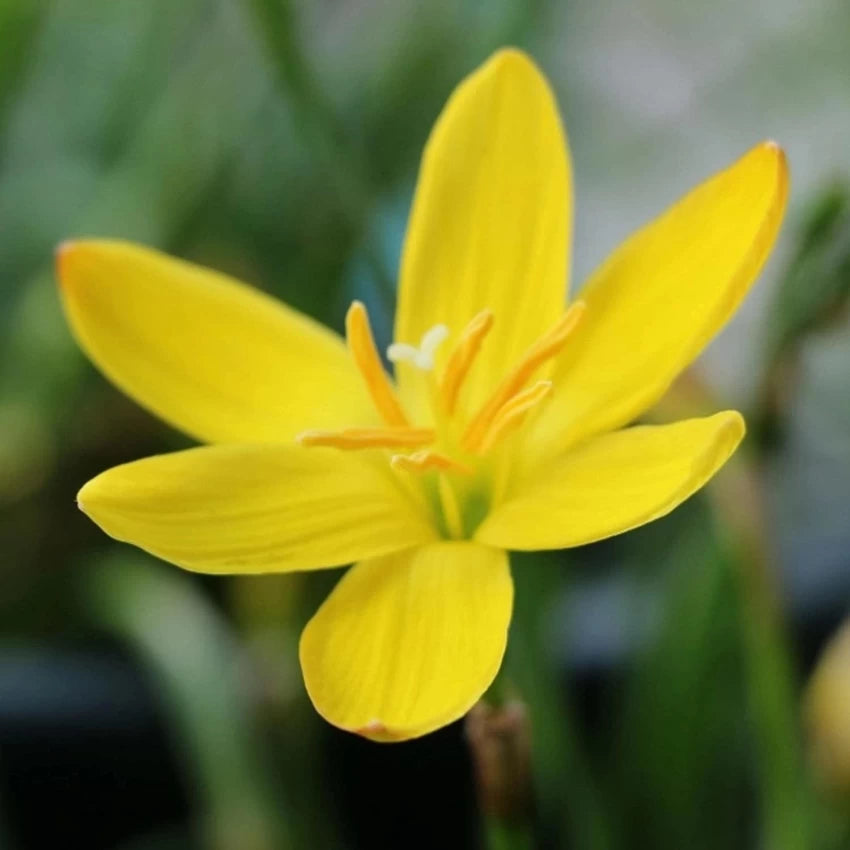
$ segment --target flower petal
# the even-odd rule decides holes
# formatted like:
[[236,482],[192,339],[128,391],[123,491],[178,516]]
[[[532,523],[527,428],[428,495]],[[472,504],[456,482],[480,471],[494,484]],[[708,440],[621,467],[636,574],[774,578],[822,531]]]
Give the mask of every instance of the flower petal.
[[504,655],[514,591],[505,552],[468,542],[442,542],[413,550],[364,561],[348,571],[304,630],[299,650],[306,687],[318,712],[334,725],[379,741],[395,741],[421,736],[462,716],[477,701],[494,679]]
[[773,244],[784,212],[788,186],[787,166],[782,150],[773,142],[757,146],[727,169],[702,184],[653,222],[632,236],[592,275],[581,296],[586,303],[586,314],[558,361],[552,402],[539,422],[529,447],[551,454],[583,438],[627,424],[657,401],[680,371],[687,366],[733,314],[759,272]]
[[[416,345],[427,330],[440,323],[448,325],[453,337],[437,353],[438,368],[444,366],[449,349],[468,322],[485,307],[496,315],[493,330],[470,377],[472,394],[478,402],[520,354],[556,321],[563,310],[566,292],[568,241],[572,221],[571,178],[566,144],[554,97],[544,77],[529,58],[514,48],[500,51],[458,86],[448,101],[429,138],[424,154],[403,253],[395,340]],[[399,364],[398,376],[405,398],[415,397],[419,384],[409,365]]]
[[58,251],[57,266],[67,316],[79,343],[96,365],[122,390],[169,423],[205,442],[285,441],[304,429],[370,424],[375,416],[342,340],[327,329],[260,292],[217,273],[129,243],[117,241],[82,241],[63,244]]
[[281,445],[230,445],[196,448],[133,462],[108,470],[87,483],[78,494],[79,507],[107,532],[189,570],[210,573],[256,573],[300,570],[336,566],[430,541],[436,536],[423,510],[414,505],[392,476],[365,457],[329,449]]
[[517,494],[498,507],[487,517],[475,534],[476,541],[517,550],[555,549],[582,545],[633,529],[667,514],[704,485],[732,454],[745,433],[744,421],[738,412],[728,411],[705,418],[687,420],[668,425],[633,427],[594,438],[567,452],[547,468],[546,472],[519,488]]

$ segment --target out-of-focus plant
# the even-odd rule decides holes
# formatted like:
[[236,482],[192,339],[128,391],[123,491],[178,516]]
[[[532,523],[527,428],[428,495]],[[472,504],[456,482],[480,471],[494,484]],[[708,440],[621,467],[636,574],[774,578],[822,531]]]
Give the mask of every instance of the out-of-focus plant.
[[845,623],[831,639],[822,654],[807,687],[805,706],[806,729],[814,771],[824,790],[843,802],[845,806],[850,798],[850,623]]
[[224,622],[187,578],[165,571],[143,558],[126,560],[114,554],[88,569],[81,587],[85,604],[97,623],[131,645],[150,670],[173,727],[172,732],[197,799],[200,816],[199,835],[203,846],[215,850],[284,850],[291,845],[291,817],[287,815],[286,791],[273,780],[269,762],[262,749],[253,706],[246,699],[258,689],[250,683],[247,658]]
[[781,438],[781,428],[789,402],[794,396],[797,379],[797,362],[801,349],[809,335],[847,319],[848,298],[850,294],[850,195],[844,186],[838,184],[819,194],[804,217],[804,223],[787,270],[781,277],[767,320],[766,371],[763,378],[755,431],[756,437],[770,444]]

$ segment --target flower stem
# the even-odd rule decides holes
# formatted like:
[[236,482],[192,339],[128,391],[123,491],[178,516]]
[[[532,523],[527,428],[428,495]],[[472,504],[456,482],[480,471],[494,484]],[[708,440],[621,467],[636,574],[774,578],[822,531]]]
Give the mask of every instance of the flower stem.
[[495,706],[481,700],[467,715],[465,729],[473,761],[479,801],[488,850],[530,850],[533,846],[533,798],[531,772],[530,739],[527,711],[520,701],[512,699]]
[[[614,825],[597,777],[592,769],[573,701],[563,691],[562,683],[553,668],[545,615],[550,606],[569,585],[554,561],[562,556],[535,555],[514,556],[517,566],[514,575],[516,590],[514,619],[506,664],[526,703],[533,735],[531,739],[531,764],[537,796],[537,810],[541,821],[558,835],[559,844],[591,850],[610,850],[617,845]],[[551,563],[540,563],[551,558]]]
[[532,850],[534,842],[530,831],[519,826],[506,824],[502,821],[488,816],[485,820],[486,840],[487,850]]

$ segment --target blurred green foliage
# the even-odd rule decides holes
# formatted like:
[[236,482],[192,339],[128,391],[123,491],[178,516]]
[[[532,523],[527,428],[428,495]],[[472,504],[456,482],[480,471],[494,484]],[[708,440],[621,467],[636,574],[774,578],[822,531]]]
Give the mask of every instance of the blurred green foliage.
[[[839,42],[850,12],[840,1],[789,14],[720,3],[714,13],[648,0],[626,6],[499,2],[297,3],[293,0],[3,0],[0,7],[0,636],[3,648],[67,644],[107,633],[127,646],[150,676],[199,813],[191,831],[201,847],[342,847],[349,837],[321,770],[324,728],[303,694],[296,662],[297,635],[335,575],[208,580],[183,574],[105,539],[74,507],[74,493],[85,480],[110,465],[187,444],[108,385],[81,357],[66,330],[54,289],[51,250],[64,237],[119,236],[151,244],[249,280],[338,329],[352,296],[368,299],[385,338],[393,305],[397,259],[421,146],[452,85],[499,44],[519,43],[540,57],[564,103],[576,155],[580,221],[576,265],[583,271],[610,240],[749,144],[747,120],[808,143],[848,130],[836,109],[823,127],[823,103],[849,103],[850,60]],[[517,600],[505,679],[528,703],[532,719],[538,842],[544,847],[799,850],[842,846],[844,813],[830,812],[811,790],[797,721],[805,635],[784,590],[768,471],[788,445],[758,439],[719,486],[654,526],[580,552],[516,558]],[[826,164],[838,177],[829,189],[805,152],[791,163],[802,175],[770,308],[761,310],[750,384],[737,388],[761,436],[782,432],[804,376],[795,369],[814,338],[830,327],[847,337],[846,299],[850,284],[850,210],[847,145]],[[619,589],[586,630],[595,586],[606,582]],[[588,663],[578,656],[595,635],[619,648]],[[705,388],[695,398],[679,389],[680,403],[701,414],[716,407]],[[138,836],[133,847],[183,846],[181,831],[171,836]],[[789,100],[787,81],[809,72],[812,90]],[[732,336],[709,353],[727,350],[726,373],[736,363]],[[850,596],[850,558],[844,557],[844,588],[836,613]],[[819,540],[805,541],[807,562],[817,563]],[[821,46],[819,64],[797,44]],[[595,218],[582,215],[582,191]],[[838,440],[846,458],[850,431]]]

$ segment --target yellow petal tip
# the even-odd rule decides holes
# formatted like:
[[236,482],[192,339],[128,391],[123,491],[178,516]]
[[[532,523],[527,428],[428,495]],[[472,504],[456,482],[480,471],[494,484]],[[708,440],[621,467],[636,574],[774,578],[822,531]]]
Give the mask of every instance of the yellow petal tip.
[[103,241],[80,239],[67,239],[59,243],[54,251],[56,273],[60,287],[67,292],[72,285],[81,278],[78,271],[80,261],[87,257],[91,257],[94,250],[103,246]]
[[516,62],[520,62],[524,64],[533,64],[533,62],[527,53],[520,48],[510,45],[506,45],[496,50],[491,56],[490,61],[495,65],[504,65]]
[[520,74],[530,72],[538,76],[542,75],[535,61],[525,52],[517,47],[506,46],[496,50],[485,64],[482,70],[486,69],[493,73],[513,73]]
[[79,510],[88,515],[91,499],[92,484],[97,479],[92,479],[81,487],[76,496],[76,503]]
[[79,243],[74,240],[64,240],[56,246],[54,251],[55,263],[57,274],[57,278],[60,285],[64,287],[69,281],[68,273],[70,263],[74,254],[76,253]]
[[782,189],[782,195],[787,191],[788,172],[789,170],[787,156],[783,147],[776,141],[772,139],[766,139],[759,144],[756,149],[761,152],[771,160],[776,166],[778,170],[778,181]]
[[746,423],[744,418],[740,412],[734,410],[730,410],[718,415],[725,415],[727,419],[725,429],[731,433],[740,441],[746,435]]

